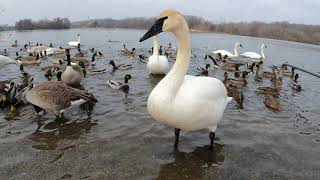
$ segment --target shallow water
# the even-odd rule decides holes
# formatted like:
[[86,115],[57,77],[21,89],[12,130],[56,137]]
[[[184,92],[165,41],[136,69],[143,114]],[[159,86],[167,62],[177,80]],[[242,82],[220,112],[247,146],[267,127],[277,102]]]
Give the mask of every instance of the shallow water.
[[[289,86],[291,80],[286,78],[279,98],[284,110],[280,112],[274,112],[266,108],[263,103],[264,96],[253,92],[257,86],[271,85],[267,79],[262,83],[256,83],[250,76],[248,85],[244,90],[244,109],[238,109],[234,101],[227,106],[224,116],[217,129],[214,150],[210,151],[207,146],[209,142],[208,131],[182,132],[178,153],[173,150],[174,133],[172,128],[159,124],[151,118],[147,111],[146,104],[149,93],[161,78],[149,77],[145,63],[119,55],[124,41],[129,48],[136,47],[139,53],[147,53],[147,47],[151,47],[152,41],[137,43],[145,31],[137,30],[107,29],[75,29],[71,30],[49,31],[4,32],[7,39],[0,41],[0,49],[7,48],[13,58],[17,49],[9,47],[15,38],[21,44],[32,42],[52,43],[56,46],[64,46],[68,41],[75,40],[77,31],[81,33],[81,40],[84,50],[95,47],[107,56],[97,61],[97,66],[110,68],[108,63],[112,58],[117,63],[130,63],[134,66],[133,70],[112,72],[86,78],[83,86],[94,94],[98,101],[90,118],[78,108],[67,112],[64,119],[56,120],[53,114],[47,114],[39,122],[32,107],[28,106],[19,109],[19,115],[14,117],[5,111],[0,111],[0,179],[57,179],[61,178],[86,179],[223,179],[318,179],[320,175],[320,116],[319,79],[300,72],[300,81],[303,87],[301,92],[293,92]],[[266,42],[268,46],[266,50],[267,60],[263,70],[271,70],[271,65],[286,62],[299,66],[314,72],[319,72],[320,47],[311,45],[257,38],[201,33],[193,33],[192,38],[193,56],[188,74],[196,75],[195,66],[205,66],[204,55],[213,49],[221,48],[233,51],[234,43],[239,40],[245,46],[239,51],[260,51],[260,42]],[[110,79],[122,80],[126,73],[130,73],[134,78],[130,83],[130,91],[128,95],[108,88],[104,83]],[[15,78],[19,80],[18,68],[13,64],[0,69],[0,80]],[[38,66],[27,66],[25,70],[34,76],[36,84],[45,80]],[[166,44],[175,41],[171,35],[165,34],[159,36],[160,44]],[[222,79],[223,70],[210,70],[209,75]],[[49,59],[40,66],[51,64]]]

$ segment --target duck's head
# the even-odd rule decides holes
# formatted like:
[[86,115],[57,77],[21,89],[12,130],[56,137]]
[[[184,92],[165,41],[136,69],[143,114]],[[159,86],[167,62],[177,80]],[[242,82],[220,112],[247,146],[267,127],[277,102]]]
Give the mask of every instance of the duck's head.
[[63,65],[63,61],[61,60],[59,60],[59,65]]
[[206,64],[206,68],[207,70],[210,66],[210,64]]
[[160,15],[151,27],[144,35],[140,40],[140,42],[141,42],[162,32],[171,32],[177,35],[178,35],[181,30],[188,30],[188,26],[186,21],[182,15],[178,11],[174,10],[166,10],[162,12],[161,13]]
[[116,66],[113,60],[110,60],[109,64],[113,65],[111,66]]
[[129,83],[127,82],[132,78],[130,74],[126,74],[125,77],[125,83]]
[[239,78],[240,76],[239,72],[236,71],[234,75],[236,78]]
[[84,61],[80,61],[79,64],[80,67],[84,69],[85,69],[85,65]]
[[249,73],[246,71],[245,70],[242,74],[242,78],[244,78],[244,80]]

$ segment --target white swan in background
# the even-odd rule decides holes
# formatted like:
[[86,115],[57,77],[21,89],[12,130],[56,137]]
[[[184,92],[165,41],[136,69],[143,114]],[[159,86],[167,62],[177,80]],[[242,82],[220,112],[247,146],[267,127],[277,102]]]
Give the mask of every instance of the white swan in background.
[[68,45],[73,47],[77,47],[80,43],[80,35],[78,32],[77,37],[78,35],[78,40],[76,41],[72,41],[68,42]]
[[213,51],[213,54],[220,54],[221,56],[222,57],[227,56],[231,58],[234,57],[238,57],[238,47],[242,47],[242,44],[240,42],[236,42],[234,50],[234,54],[233,54],[230,52],[226,50],[217,50]]
[[191,42],[189,28],[185,19],[180,13],[174,10],[167,10],[162,12],[160,16],[155,23],[139,41],[141,42],[149,38],[162,32],[172,32],[176,37],[178,44],[177,58],[172,68],[169,72],[157,85],[152,91],[148,99],[147,107],[149,112],[155,120],[175,128],[175,137],[176,135],[175,147],[178,147],[180,129],[185,130],[192,130],[209,129],[210,133],[211,147],[213,147],[213,142],[218,122],[221,121],[226,105],[233,99],[227,96],[227,91],[223,83],[218,79],[210,77],[198,77],[186,75],[189,66],[191,55]]
[[149,71],[150,74],[166,74],[169,70],[169,65],[167,57],[162,55],[159,56],[158,44],[158,40],[157,36],[154,36],[153,39],[154,44],[153,47],[153,55],[149,57],[148,64],[147,62],[147,67]]
[[4,66],[8,64],[19,64],[19,62],[12,59],[6,56],[0,55],[0,67],[3,66]]
[[254,59],[265,59],[264,48],[267,48],[266,44],[262,43],[261,48],[261,54],[258,54],[254,52],[246,52],[240,55],[242,56],[242,57]]

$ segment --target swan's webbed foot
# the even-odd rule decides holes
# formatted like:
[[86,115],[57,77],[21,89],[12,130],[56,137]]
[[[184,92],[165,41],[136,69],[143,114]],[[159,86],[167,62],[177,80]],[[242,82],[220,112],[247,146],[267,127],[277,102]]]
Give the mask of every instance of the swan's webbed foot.
[[180,129],[176,128],[174,130],[175,137],[175,141],[174,148],[177,149],[178,147],[179,139]]
[[209,149],[213,149],[213,144],[215,137],[215,132],[210,132],[209,135],[210,140],[210,144]]

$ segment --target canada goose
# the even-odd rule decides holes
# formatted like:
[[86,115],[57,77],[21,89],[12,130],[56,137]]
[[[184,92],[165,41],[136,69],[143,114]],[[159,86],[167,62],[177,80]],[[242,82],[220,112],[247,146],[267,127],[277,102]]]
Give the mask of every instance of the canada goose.
[[267,108],[271,109],[278,112],[282,110],[281,104],[280,104],[279,100],[272,96],[267,95],[264,100],[265,101],[263,101]]
[[111,64],[113,67],[113,71],[118,70],[127,70],[132,68],[132,65],[130,64],[123,64],[115,65],[114,61],[112,60],[108,63]]
[[74,88],[68,86],[63,83],[56,81],[51,81],[47,82],[44,82],[34,87],[26,93],[26,97],[27,101],[34,105],[35,112],[39,113],[45,110],[52,112],[58,117],[63,114],[65,110],[71,107],[80,105],[88,101],[97,102],[97,101],[92,94],[84,90],[81,90]]
[[96,57],[101,57],[104,55],[102,53],[94,48],[91,48],[90,51],[94,54],[96,54]]
[[31,56],[21,56],[17,58],[19,63],[22,64],[28,65],[29,64],[40,64],[41,62],[41,60],[38,52],[35,57]]
[[78,38],[77,41],[72,41],[68,42],[68,45],[72,47],[78,47],[80,43],[80,34],[79,33],[77,34]]
[[190,63],[191,51],[191,42],[189,28],[185,18],[178,12],[174,10],[164,10],[157,19],[154,24],[144,35],[140,40],[141,42],[154,36],[162,32],[172,32],[178,41],[179,47],[177,51],[177,58],[175,63],[168,74],[158,83],[149,96],[147,106],[149,112],[154,119],[175,128],[174,132],[176,137],[174,147],[178,148],[180,129],[192,131],[191,130],[209,129],[210,144],[210,148],[213,148],[213,143],[218,122],[221,121],[226,105],[233,99],[227,96],[227,92],[225,87],[221,81],[215,78],[209,77],[198,77],[186,75]]
[[206,64],[206,67],[205,68],[201,67],[196,67],[197,70],[199,74],[206,76],[208,76],[208,69],[210,66],[210,64]]
[[66,51],[67,55],[67,66],[64,72],[62,73],[61,78],[62,82],[66,83],[68,85],[75,87],[80,86],[82,79],[83,81],[84,75],[83,71],[82,67],[81,67],[77,65],[73,65],[72,67],[71,62],[69,50]]
[[225,56],[226,55],[231,58],[236,57],[238,57],[238,47],[242,47],[242,44],[240,42],[236,42],[234,50],[234,54],[231,53],[231,52],[224,50],[217,50],[213,51],[213,54],[221,54],[221,56]]
[[130,89],[129,88],[128,82],[131,78],[131,75],[130,74],[126,74],[124,79],[124,83],[117,81],[111,80],[110,79],[107,83],[108,86],[113,89],[118,90],[122,90],[126,92]]
[[264,48],[267,48],[266,44],[262,43],[261,46],[261,54],[258,54],[254,52],[246,52],[240,55],[243,57],[253,59],[263,60],[265,59]]
[[293,82],[291,84],[292,89],[296,91],[301,91],[302,90],[302,86],[299,84],[297,80],[298,80],[299,76],[298,74],[295,74]]

